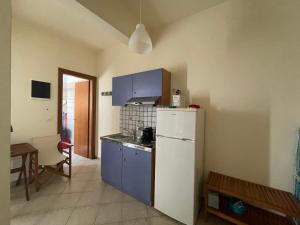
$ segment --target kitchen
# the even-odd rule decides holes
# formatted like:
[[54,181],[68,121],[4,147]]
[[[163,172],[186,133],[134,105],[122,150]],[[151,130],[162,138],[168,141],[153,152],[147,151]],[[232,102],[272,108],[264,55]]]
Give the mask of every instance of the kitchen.
[[[144,225],[205,224],[205,217],[209,224],[295,224],[294,218],[300,218],[300,165],[299,130],[300,113],[299,100],[299,13],[300,5],[294,0],[277,1],[215,0],[188,1],[174,0],[121,0],[107,1],[81,0],[71,1],[49,0],[42,1],[26,0],[5,0],[6,6],[1,17],[7,16],[7,28],[1,30],[7,33],[7,50],[2,57],[9,59],[2,94],[5,111],[3,115],[2,146],[1,168],[7,172],[1,175],[2,193],[0,224],[22,225],[27,224],[79,225],[138,224]],[[87,158],[79,156],[70,148],[69,166],[65,168],[69,178],[43,173],[40,178],[45,179],[39,191],[32,187],[38,180],[28,185],[16,186],[13,179],[9,180],[9,146],[25,143],[34,145],[33,138],[53,136],[58,137],[59,128],[59,68],[92,76],[95,84],[93,101],[95,122],[84,123],[94,130],[82,133],[92,135],[91,139],[81,135],[87,142],[95,145]],[[50,98],[45,101],[29,98],[31,79],[48,83],[51,88]],[[39,160],[27,158],[36,165],[43,165],[43,152],[62,155],[56,148],[59,140],[54,138],[46,144],[37,147]],[[18,163],[11,163],[13,170],[17,169]],[[43,151],[43,146],[49,146],[49,150]],[[29,189],[30,200],[25,199]],[[14,15],[8,15],[11,7]],[[201,204],[200,216],[197,204]],[[53,166],[59,168],[56,160]]]
[[171,104],[171,74],[163,68],[148,71],[122,76],[117,76],[112,79],[112,106],[120,106],[120,129],[121,133],[113,134],[101,137],[101,176],[104,181],[147,205],[151,206],[171,217],[186,224],[193,224],[197,221],[201,199],[200,192],[202,184],[203,171],[204,121],[204,110],[195,105],[191,108],[184,108],[183,97],[178,90],[176,95],[172,96]]

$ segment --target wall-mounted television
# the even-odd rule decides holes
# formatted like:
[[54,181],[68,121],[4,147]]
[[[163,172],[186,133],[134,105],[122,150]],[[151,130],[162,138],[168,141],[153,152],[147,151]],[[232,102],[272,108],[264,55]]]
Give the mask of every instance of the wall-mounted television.
[[34,80],[31,80],[31,98],[40,99],[50,99],[51,95],[51,84],[47,82],[38,81]]

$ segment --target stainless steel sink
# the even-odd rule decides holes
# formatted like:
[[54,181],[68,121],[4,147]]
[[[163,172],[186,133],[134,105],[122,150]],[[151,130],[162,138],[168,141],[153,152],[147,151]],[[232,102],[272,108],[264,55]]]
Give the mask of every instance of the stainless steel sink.
[[113,140],[120,142],[123,142],[121,143],[131,141],[133,140],[133,137],[132,136],[124,135],[120,133],[121,134],[115,134],[106,136],[105,138]]
[[101,138],[101,139],[114,141],[117,142],[122,143],[123,146],[131,147],[132,148],[136,148],[142,150],[151,152],[154,146],[152,145],[153,146],[138,143],[134,138],[133,136],[126,135],[119,133],[117,134],[109,135],[102,137]]
[[109,135],[109,138],[114,139],[118,139],[118,140],[122,139],[126,139],[130,138],[130,136],[124,135],[120,133],[120,134]]

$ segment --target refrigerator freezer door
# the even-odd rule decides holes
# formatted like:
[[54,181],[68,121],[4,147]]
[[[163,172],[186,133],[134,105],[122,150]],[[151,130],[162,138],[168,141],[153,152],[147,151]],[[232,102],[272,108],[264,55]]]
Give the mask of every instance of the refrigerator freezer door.
[[155,194],[154,207],[160,211],[173,218],[188,225],[194,224],[194,185],[195,167],[194,163],[195,143],[194,141],[183,141],[178,139],[174,139],[162,137],[158,137],[157,141],[156,150],[155,177]]
[[157,114],[157,127],[156,134],[159,135],[167,137],[183,139],[195,140],[196,138],[196,118],[197,112],[195,111],[177,111],[173,110],[159,111],[158,109]]

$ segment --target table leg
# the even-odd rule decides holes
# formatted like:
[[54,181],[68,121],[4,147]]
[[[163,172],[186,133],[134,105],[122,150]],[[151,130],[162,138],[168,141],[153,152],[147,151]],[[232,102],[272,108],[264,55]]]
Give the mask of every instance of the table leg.
[[31,185],[32,181],[32,169],[33,171],[32,166],[33,154],[30,154],[29,163],[29,182]]
[[[19,174],[16,184],[16,186],[20,185],[23,171],[23,169],[22,169]],[[21,168],[23,168],[24,160],[23,155],[22,157],[22,164]]]
[[26,194],[26,200],[29,201],[29,197],[28,184],[27,180],[26,167],[26,163],[27,155],[28,154],[22,156],[22,168],[24,175],[25,188]]
[[71,178],[72,170],[72,147],[69,147],[69,180]]
[[34,171],[35,185],[36,191],[39,191],[39,187],[38,174],[38,153],[33,154],[35,155],[35,171]]

